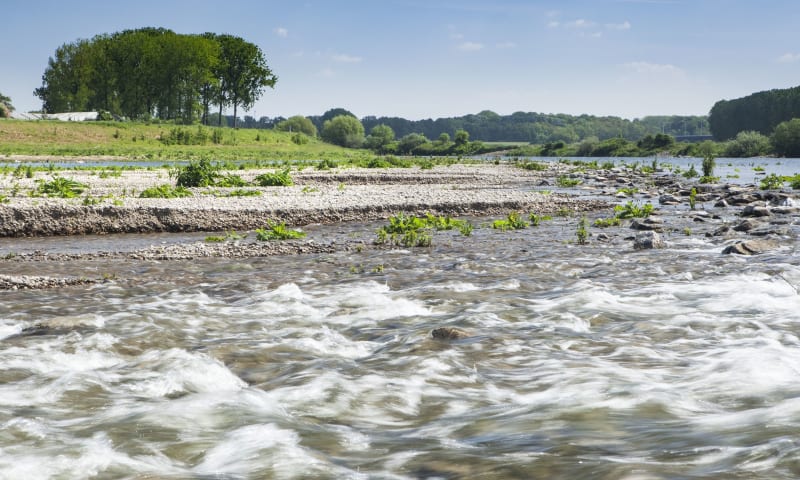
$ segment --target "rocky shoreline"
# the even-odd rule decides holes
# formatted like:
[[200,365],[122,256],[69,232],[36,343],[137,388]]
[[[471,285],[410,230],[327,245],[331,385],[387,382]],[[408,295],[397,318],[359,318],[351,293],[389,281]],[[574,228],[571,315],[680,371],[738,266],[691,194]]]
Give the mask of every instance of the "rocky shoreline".
[[[454,165],[430,170],[408,169],[345,169],[327,172],[311,171],[293,172],[295,187],[252,187],[260,196],[226,196],[232,189],[193,189],[193,197],[170,199],[144,199],[136,195],[141,189],[170,182],[163,172],[139,170],[125,171],[117,177],[103,178],[90,172],[76,171],[68,176],[88,185],[92,195],[103,200],[87,206],[82,198],[58,199],[17,195],[0,205],[0,236],[9,237],[168,232],[213,232],[262,228],[269,222],[283,222],[290,226],[326,225],[381,220],[397,213],[480,217],[503,216],[512,210],[550,216],[558,212],[581,212],[594,218],[613,217],[612,206],[631,200],[653,203],[657,210],[649,218],[626,220],[622,226],[607,229],[591,228],[590,241],[637,249],[667,248],[669,242],[662,236],[690,230],[720,245],[721,253],[756,255],[793,245],[799,230],[800,202],[794,191],[760,191],[755,185],[699,184],[663,171],[648,175],[627,167],[604,170],[579,169],[555,162],[544,171],[526,170],[511,164]],[[322,242],[318,241],[264,242],[227,241],[222,243],[186,242],[128,251],[93,251],[82,253],[56,253],[43,251],[1,256],[1,262],[57,262],[105,260],[159,261],[204,258],[240,258],[332,252],[376,247],[369,242],[357,241]],[[30,276],[6,276],[0,279],[0,289],[50,288],[91,283],[95,280]],[[34,188],[37,178],[14,180],[14,189]],[[559,187],[559,179],[572,178],[580,184],[573,189]],[[1,192],[12,189],[8,175],[0,183]],[[256,176],[260,171],[246,171],[241,176]],[[698,208],[689,208],[691,198]]]

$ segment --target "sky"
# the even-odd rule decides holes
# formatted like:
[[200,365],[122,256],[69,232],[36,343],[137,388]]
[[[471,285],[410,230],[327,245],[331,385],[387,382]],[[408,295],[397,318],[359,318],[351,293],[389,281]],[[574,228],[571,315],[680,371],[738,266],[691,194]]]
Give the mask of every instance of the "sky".
[[40,110],[42,104],[31,92],[40,85],[48,59],[59,45],[99,34],[144,27],[164,27],[179,33],[229,33],[259,45],[278,80],[246,114],[257,118],[299,115],[320,115],[331,108],[344,107],[358,116],[396,116],[412,119],[450,117],[490,110],[505,115],[516,111],[619,116],[632,119],[650,115],[706,115],[717,100],[736,98],[759,91],[800,85],[800,4],[795,0],[295,0],[272,1],[138,0],[134,2],[41,0],[3,0],[0,34],[0,93],[9,96],[18,111]]

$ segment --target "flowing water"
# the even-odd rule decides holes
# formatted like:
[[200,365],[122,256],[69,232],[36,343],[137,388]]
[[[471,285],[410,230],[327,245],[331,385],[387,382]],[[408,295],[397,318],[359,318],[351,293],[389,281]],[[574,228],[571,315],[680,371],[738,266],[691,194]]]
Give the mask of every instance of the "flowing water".
[[[700,236],[673,236],[666,251],[633,251],[627,246],[597,242],[582,246],[563,241],[574,236],[574,219],[557,219],[536,228],[506,233],[478,228],[471,238],[439,232],[433,249],[385,250],[238,260],[215,259],[165,262],[67,262],[60,264],[7,263],[4,270],[110,273],[118,280],[93,286],[46,291],[0,291],[0,479],[139,479],[350,478],[356,479],[471,478],[627,479],[730,478],[776,479],[800,477],[800,270],[797,250],[791,247],[756,257],[726,256]],[[432,340],[430,332],[441,325],[462,328],[472,336],[451,342]],[[374,225],[352,226],[353,235],[368,235]]]

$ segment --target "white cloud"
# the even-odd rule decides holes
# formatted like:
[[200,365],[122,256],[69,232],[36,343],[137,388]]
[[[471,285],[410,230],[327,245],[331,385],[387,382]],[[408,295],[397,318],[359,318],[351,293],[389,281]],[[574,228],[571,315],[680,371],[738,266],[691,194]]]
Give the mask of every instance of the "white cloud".
[[332,58],[335,62],[344,63],[359,63],[363,61],[362,57],[355,56],[344,54],[335,54]]
[[558,21],[552,21],[547,24],[547,26],[550,28],[557,28],[561,26],[561,23]]
[[473,52],[482,50],[485,46],[483,44],[474,42],[467,41],[460,44],[457,48],[462,51],[469,52]]
[[319,72],[318,76],[325,78],[331,78],[335,76],[335,71],[329,68],[325,68]]
[[778,62],[783,63],[794,63],[800,61],[800,53],[786,53],[778,58]]
[[517,44],[513,42],[500,42],[502,43],[498,43],[494,46],[498,49],[509,49],[516,48]]
[[624,67],[637,73],[651,75],[669,75],[675,77],[681,77],[685,75],[685,72],[680,68],[670,64],[658,64],[646,62],[631,62],[624,65]]
[[629,21],[625,21],[622,23],[617,24],[609,23],[611,24],[606,24],[605,27],[610,30],[630,30],[632,26]]
[[578,19],[571,22],[564,24],[568,27],[573,28],[589,28],[594,26],[595,24],[594,22],[583,19]]
[[452,40],[461,40],[464,38],[463,34],[457,33],[452,33],[451,32],[450,37]]
[[288,35],[288,31],[286,28],[282,27],[278,27],[274,29],[274,33],[279,37],[286,38]]

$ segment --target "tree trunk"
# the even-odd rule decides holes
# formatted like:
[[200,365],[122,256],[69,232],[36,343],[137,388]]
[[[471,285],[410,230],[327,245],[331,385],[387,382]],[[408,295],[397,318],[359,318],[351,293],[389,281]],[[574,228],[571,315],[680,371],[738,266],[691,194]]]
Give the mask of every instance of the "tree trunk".
[[222,109],[223,105],[221,100],[219,106],[218,126],[219,127],[223,126],[222,125]]
[[234,110],[233,123],[233,127],[234,131],[236,129],[237,121],[237,104],[234,100]]

